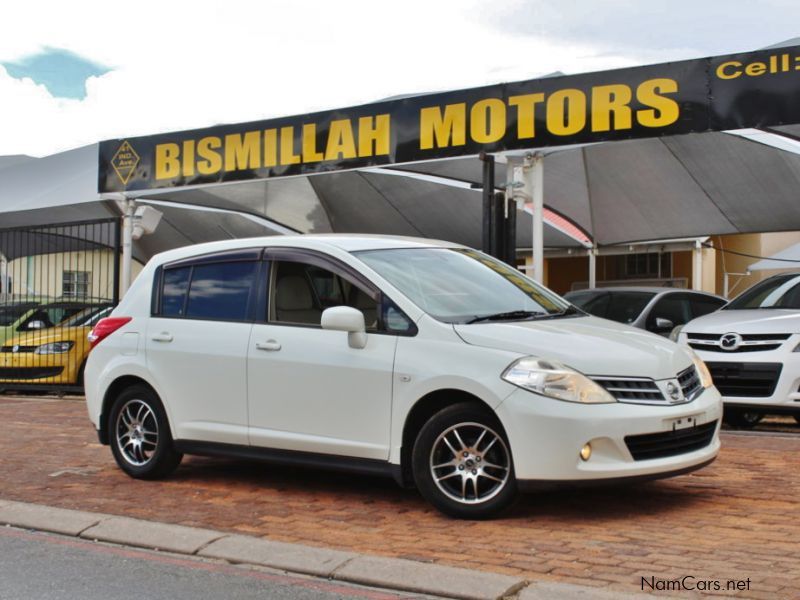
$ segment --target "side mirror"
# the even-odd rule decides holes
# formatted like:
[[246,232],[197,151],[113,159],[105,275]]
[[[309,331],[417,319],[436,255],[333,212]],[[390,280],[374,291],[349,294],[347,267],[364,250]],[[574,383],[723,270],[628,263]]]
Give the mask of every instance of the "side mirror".
[[658,317],[655,321],[655,329],[660,332],[665,331],[671,331],[675,326],[670,319],[662,318]]
[[321,327],[328,330],[343,331],[348,333],[348,343],[351,348],[362,349],[367,345],[367,337],[364,316],[362,312],[354,308],[347,306],[338,306],[329,308],[323,311],[321,318]]
[[26,328],[29,330],[36,330],[45,329],[47,325],[43,322],[45,321],[37,320],[33,320],[28,323]]

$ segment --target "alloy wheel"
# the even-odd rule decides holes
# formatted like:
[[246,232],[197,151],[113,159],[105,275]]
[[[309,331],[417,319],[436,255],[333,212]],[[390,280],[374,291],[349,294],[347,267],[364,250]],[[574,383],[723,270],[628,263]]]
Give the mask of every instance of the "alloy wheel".
[[139,467],[147,464],[152,458],[157,448],[159,439],[158,424],[154,411],[145,401],[137,399],[131,399],[123,406],[118,415],[116,423],[116,443],[122,457],[130,464]]
[[500,434],[485,425],[474,422],[465,422],[450,427],[440,434],[433,444],[430,456],[430,471],[436,486],[448,497],[462,504],[477,504],[485,502],[499,494],[508,482],[511,471],[510,453]]

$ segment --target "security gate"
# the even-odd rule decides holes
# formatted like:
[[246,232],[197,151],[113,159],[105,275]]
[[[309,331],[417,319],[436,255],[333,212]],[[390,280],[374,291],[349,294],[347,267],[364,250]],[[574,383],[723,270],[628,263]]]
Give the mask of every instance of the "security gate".
[[83,370],[90,346],[87,336],[93,325],[118,303],[120,268],[120,223],[116,218],[48,226],[0,229],[0,390],[35,390],[65,392],[83,391]]

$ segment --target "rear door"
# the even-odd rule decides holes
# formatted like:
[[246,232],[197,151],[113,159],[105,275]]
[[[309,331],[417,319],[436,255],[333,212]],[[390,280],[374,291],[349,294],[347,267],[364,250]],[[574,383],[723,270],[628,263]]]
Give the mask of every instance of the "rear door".
[[207,257],[198,261],[164,266],[156,281],[157,289],[154,298],[153,316],[149,319],[146,336],[147,366],[161,393],[177,439],[239,444],[247,444],[247,391],[246,354],[256,300],[254,295],[260,267],[260,250]]

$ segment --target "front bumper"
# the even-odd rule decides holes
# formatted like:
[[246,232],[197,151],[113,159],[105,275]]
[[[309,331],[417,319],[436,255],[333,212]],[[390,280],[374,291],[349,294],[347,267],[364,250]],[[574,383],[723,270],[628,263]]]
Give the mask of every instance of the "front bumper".
[[[601,483],[608,481],[666,477],[703,466],[715,458],[720,449],[719,430],[722,413],[722,403],[718,392],[711,386],[690,403],[674,406],[649,406],[620,403],[591,405],[572,403],[542,397],[521,389],[515,391],[496,410],[508,436],[518,481],[538,484],[551,484],[585,482]],[[677,431],[680,437],[688,419],[697,427],[709,424],[708,444],[684,452],[679,449],[673,455],[635,460],[626,442],[625,437]],[[587,442],[592,444],[592,456],[584,462],[578,453]]]
[[80,359],[73,351],[60,354],[40,355],[31,352],[25,353],[0,353],[0,383],[9,385],[16,384],[76,384],[78,379]]
[[[776,412],[800,414],[800,352],[790,351],[797,345],[794,336],[775,350],[756,352],[712,352],[701,350],[694,350],[708,365],[712,374],[727,371],[726,381],[719,380],[723,401],[726,406],[756,409],[772,409]],[[781,370],[771,390],[765,385],[758,385],[755,378],[764,378],[765,368],[753,376],[753,371],[759,371],[759,365]],[[748,389],[761,388],[756,395],[748,393]]]

